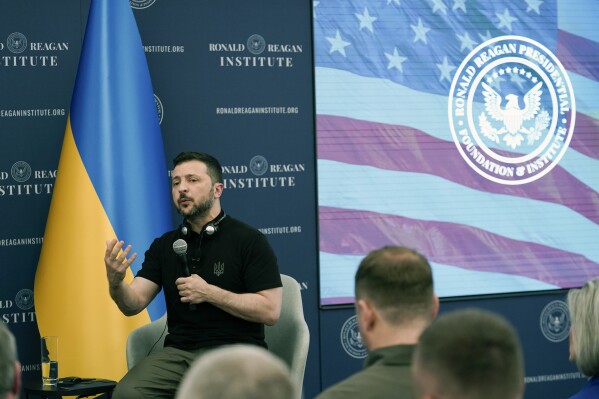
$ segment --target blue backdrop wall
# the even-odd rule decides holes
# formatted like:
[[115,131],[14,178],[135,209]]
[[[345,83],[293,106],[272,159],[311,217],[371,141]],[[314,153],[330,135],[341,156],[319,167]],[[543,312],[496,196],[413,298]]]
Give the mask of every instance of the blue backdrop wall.
[[[319,303],[314,84],[312,44],[312,3],[300,0],[251,2],[236,0],[209,3],[192,0],[131,0],[149,65],[168,161],[182,150],[199,150],[214,154],[224,164],[225,190],[223,205],[228,213],[261,229],[276,250],[282,272],[294,276],[302,285],[305,314],[312,335],[304,389],[307,398],[361,368],[365,351],[358,336],[352,307],[320,308]],[[20,356],[25,378],[39,378],[39,336],[33,304],[33,283],[53,187],[90,0],[63,0],[56,2],[33,0],[0,6],[0,316],[18,338]],[[480,306],[500,312],[515,324],[526,349],[527,398],[565,397],[583,383],[582,377],[567,361],[567,325],[564,321],[563,292],[527,296],[443,301],[442,312],[465,306]],[[181,222],[173,210],[173,225]]]

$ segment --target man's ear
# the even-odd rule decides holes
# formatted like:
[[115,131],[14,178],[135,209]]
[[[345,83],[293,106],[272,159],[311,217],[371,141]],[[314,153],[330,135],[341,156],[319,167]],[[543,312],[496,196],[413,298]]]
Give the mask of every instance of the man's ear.
[[432,319],[434,319],[437,317],[439,310],[439,305],[440,307],[438,295],[434,294],[433,295],[433,299],[434,303],[433,310]]
[[222,195],[224,188],[224,184],[222,183],[216,183],[213,185],[214,189],[214,197],[216,198],[220,198]]
[[12,385],[11,392],[16,395],[19,395],[21,387],[21,365],[19,361],[16,361],[15,364],[14,380]]
[[364,299],[359,299],[356,304],[356,309],[358,320],[363,331],[370,331],[373,327],[375,323],[376,319],[376,312],[372,305],[368,301]]

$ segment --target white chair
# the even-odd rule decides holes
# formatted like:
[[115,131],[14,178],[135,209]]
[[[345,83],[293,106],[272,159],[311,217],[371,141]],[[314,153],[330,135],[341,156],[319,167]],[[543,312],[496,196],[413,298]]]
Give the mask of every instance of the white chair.
[[[265,340],[270,351],[278,356],[289,366],[292,378],[297,385],[301,395],[309,344],[309,330],[304,317],[302,299],[299,284],[295,279],[287,275],[282,274],[283,292],[282,308],[280,318],[274,326],[265,326]],[[164,339],[167,333],[166,314],[160,318],[131,332],[127,339],[126,350],[127,365],[129,370],[142,359],[152,353],[162,348],[164,344]]]
[[299,389],[300,395],[303,387],[304,373],[307,360],[309,344],[309,330],[304,317],[303,307],[300,286],[294,278],[282,274],[283,292],[282,308],[279,321],[274,326],[265,326],[265,340],[268,346],[269,350],[281,358],[290,368],[292,378]]
[[166,326],[167,317],[166,312],[162,317],[152,322],[133,330],[128,336],[126,344],[126,357],[128,370],[132,368],[141,360],[150,354],[164,348],[164,341],[167,334],[167,324]]

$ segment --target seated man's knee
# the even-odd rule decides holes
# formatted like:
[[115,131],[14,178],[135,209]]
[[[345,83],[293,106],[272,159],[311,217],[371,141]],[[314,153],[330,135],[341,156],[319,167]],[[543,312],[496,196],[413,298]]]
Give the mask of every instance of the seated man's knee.
[[112,399],[143,399],[144,395],[139,391],[137,386],[126,379],[128,378],[124,378],[117,384],[114,390],[112,395]]

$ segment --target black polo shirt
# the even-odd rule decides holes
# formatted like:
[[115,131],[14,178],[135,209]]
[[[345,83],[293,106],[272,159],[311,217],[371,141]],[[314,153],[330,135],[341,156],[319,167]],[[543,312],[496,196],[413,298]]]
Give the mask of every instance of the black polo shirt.
[[190,310],[189,303],[182,303],[174,281],[183,275],[181,262],[172,247],[174,241],[183,237],[188,243],[188,263],[191,274],[198,274],[210,284],[235,293],[253,293],[282,286],[276,257],[265,236],[254,228],[227,215],[218,225],[218,229],[212,236],[206,233],[198,234],[192,231],[184,237],[179,229],[166,233],[155,240],[146,252],[142,267],[137,276],[145,278],[159,285],[164,291],[168,316],[168,334],[165,340],[165,345],[188,350],[212,346],[236,343],[247,343],[265,346],[263,324],[246,321],[236,317],[208,303],[197,304],[196,310]]

